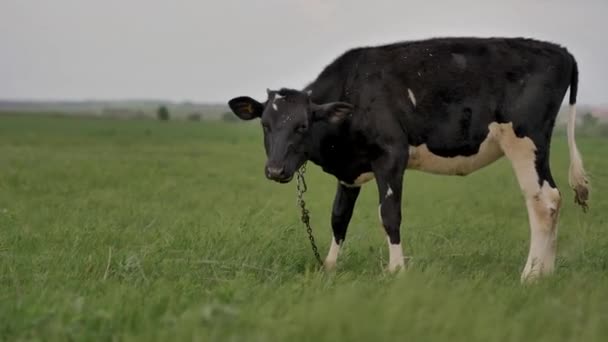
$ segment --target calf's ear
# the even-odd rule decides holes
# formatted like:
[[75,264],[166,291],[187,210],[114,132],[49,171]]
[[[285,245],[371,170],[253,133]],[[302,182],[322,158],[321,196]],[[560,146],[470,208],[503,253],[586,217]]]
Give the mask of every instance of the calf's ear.
[[315,120],[322,120],[327,121],[331,123],[338,123],[342,122],[351,116],[354,107],[350,104],[345,102],[332,102],[321,105],[313,105],[312,108],[313,112],[313,116]]
[[231,99],[228,103],[230,108],[236,116],[243,120],[251,120],[255,118],[261,117],[264,110],[264,105],[261,103],[249,97],[244,96]]

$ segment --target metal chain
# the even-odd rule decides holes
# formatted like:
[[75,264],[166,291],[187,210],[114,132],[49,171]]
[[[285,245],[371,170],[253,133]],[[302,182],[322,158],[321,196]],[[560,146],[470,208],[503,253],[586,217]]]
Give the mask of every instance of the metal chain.
[[320,266],[323,265],[313,234],[312,228],[310,224],[310,213],[303,198],[304,193],[307,191],[307,186],[304,177],[306,170],[306,161],[302,166],[297,172],[297,202],[301,210],[301,221],[305,224],[311,245],[312,250],[316,259]]

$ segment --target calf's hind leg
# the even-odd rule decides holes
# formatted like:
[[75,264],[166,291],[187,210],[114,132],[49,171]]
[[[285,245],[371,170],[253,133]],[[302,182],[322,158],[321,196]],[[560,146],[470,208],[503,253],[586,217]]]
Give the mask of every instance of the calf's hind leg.
[[521,276],[522,282],[533,280],[543,275],[551,274],[555,266],[557,231],[557,224],[561,200],[560,194],[552,177],[549,166],[549,141],[545,142],[541,148],[534,143],[532,139],[525,137],[520,138],[515,135],[511,124],[502,124],[494,127],[500,145],[506,156],[510,160],[526,202],[530,226],[530,244],[528,258]]

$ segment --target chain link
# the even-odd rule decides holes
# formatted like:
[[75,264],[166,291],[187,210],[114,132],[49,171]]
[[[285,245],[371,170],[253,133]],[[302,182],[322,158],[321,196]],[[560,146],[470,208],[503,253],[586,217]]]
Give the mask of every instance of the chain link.
[[310,213],[303,198],[304,193],[307,191],[307,187],[304,175],[306,171],[306,161],[302,166],[297,172],[297,203],[301,210],[301,221],[305,224],[307,232],[310,242],[312,250],[316,259],[320,266],[323,265],[313,234],[312,228],[310,224]]

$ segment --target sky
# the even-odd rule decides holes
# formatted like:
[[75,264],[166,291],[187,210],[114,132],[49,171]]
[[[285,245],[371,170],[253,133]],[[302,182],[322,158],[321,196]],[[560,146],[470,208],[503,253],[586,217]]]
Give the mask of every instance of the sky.
[[578,60],[580,72],[579,103],[608,104],[608,94],[605,83],[608,79],[608,0],[515,0],[509,1],[479,0],[440,1],[340,0],[219,0],[0,0],[0,99],[72,100],[91,99],[162,99],[178,101],[223,102],[242,94],[264,100],[267,88],[301,88],[314,79],[325,65],[349,48],[442,36],[523,36],[552,41],[567,47]]

